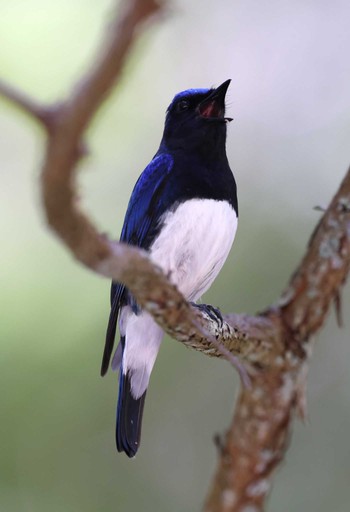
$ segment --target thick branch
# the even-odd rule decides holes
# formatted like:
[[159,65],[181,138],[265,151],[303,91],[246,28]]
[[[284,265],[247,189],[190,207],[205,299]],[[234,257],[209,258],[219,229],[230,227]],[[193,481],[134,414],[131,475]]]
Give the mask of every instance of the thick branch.
[[272,352],[268,365],[253,375],[251,390],[241,390],[231,427],[225,437],[216,474],[204,508],[205,512],[239,512],[247,510],[257,512],[264,510],[265,499],[269,492],[273,475],[287,448],[291,424],[296,406],[301,414],[305,414],[305,400],[307,343],[322,325],[332,302],[337,296],[348,275],[350,264],[350,168],[337,193],[323,216],[310,240],[307,251],[300,265],[292,277],[289,286],[277,305],[269,309],[265,314],[271,323],[269,330],[273,337],[272,344],[281,343],[283,350],[277,356]]

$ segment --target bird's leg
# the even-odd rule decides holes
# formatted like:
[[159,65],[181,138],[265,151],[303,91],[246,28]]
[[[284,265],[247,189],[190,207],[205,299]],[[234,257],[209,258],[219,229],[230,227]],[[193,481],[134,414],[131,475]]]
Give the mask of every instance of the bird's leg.
[[[210,341],[218,350],[232,365],[238,372],[243,386],[246,388],[250,389],[252,386],[251,380],[247,369],[244,363],[235,355],[228,350],[223,344],[213,336],[210,335],[208,338]],[[214,307],[210,305],[202,304],[198,304],[191,302],[190,304],[204,313],[221,327],[222,327],[224,321],[221,313],[219,309]]]

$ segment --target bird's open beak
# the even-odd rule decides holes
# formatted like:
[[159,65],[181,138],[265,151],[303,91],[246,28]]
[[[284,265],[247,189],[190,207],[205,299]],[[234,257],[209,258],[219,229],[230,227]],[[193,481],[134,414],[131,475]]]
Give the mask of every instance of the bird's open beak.
[[201,117],[209,119],[221,120],[227,122],[231,121],[232,118],[224,118],[225,110],[225,98],[227,90],[232,79],[228,79],[218,87],[212,91],[210,95],[201,102],[197,108],[199,113]]

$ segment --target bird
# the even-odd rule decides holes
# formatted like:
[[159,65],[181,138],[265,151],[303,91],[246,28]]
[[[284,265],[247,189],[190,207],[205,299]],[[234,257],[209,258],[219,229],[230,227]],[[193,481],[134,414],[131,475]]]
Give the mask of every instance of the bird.
[[[214,88],[190,89],[177,93],[167,110],[163,134],[158,151],[138,179],[131,194],[119,241],[147,250],[151,260],[161,268],[188,301],[196,303],[209,288],[219,273],[228,255],[235,237],[238,221],[238,207],[236,182],[228,162],[226,150],[227,123],[233,119],[225,117],[225,98],[231,79]],[[133,459],[140,446],[143,410],[150,377],[164,334],[151,315],[142,309],[123,283],[112,282],[110,297],[111,306],[101,367],[101,376],[105,375],[111,362],[112,369],[119,372],[119,389],[116,418],[116,449]],[[119,323],[120,341],[112,357],[118,322]]]

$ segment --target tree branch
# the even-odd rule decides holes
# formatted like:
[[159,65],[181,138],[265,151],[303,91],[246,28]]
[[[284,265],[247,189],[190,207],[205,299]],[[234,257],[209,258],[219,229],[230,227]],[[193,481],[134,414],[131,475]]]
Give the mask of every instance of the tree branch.
[[229,314],[222,321],[187,303],[163,272],[150,261],[146,252],[120,243],[112,242],[100,233],[80,209],[75,189],[75,178],[78,163],[84,153],[83,136],[95,113],[119,79],[125,58],[143,23],[162,8],[155,0],[123,0],[119,14],[112,20],[108,34],[90,69],[73,90],[66,100],[56,105],[43,106],[0,81],[0,94],[37,120],[47,131],[46,153],[42,171],[42,197],[48,223],[79,262],[99,274],[125,284],[143,308],[149,312],[170,336],[190,347],[216,357],[239,357],[249,372],[252,386],[241,390],[233,420],[221,449],[217,471],[204,508],[206,512],[262,511],[270,487],[273,473],[284,455],[295,410],[304,411],[305,372],[311,336],[321,328],[333,300],[340,311],[340,291],[348,275],[350,264],[350,169],[311,238],[305,256],[280,299],[260,315],[253,316]]
[[310,240],[308,249],[299,267],[292,278],[290,283],[282,298],[282,309],[284,322],[295,338],[301,343],[308,340],[322,325],[331,302],[338,300],[338,291],[345,281],[349,271],[350,261],[350,169],[349,169],[339,189],[315,230]]
[[[240,394],[231,426],[226,435],[215,477],[204,508],[205,512],[236,512],[247,510],[254,512],[263,511],[266,497],[270,491],[273,474],[286,451],[295,410],[304,417],[306,404],[305,396],[307,359],[310,352],[308,347],[311,337],[315,335],[324,322],[332,302],[336,299],[346,280],[350,265],[350,168],[338,191],[310,239],[307,251],[300,265],[292,277],[288,287],[278,302],[264,313],[262,317],[270,320],[269,330],[271,346],[280,346],[280,353],[271,352],[265,366],[256,372],[252,378],[252,390],[243,389]],[[265,342],[264,329],[260,338]],[[254,322],[262,318],[256,317]]]
[[37,120],[41,126],[45,128],[48,132],[51,128],[51,123],[52,115],[54,110],[43,105],[35,101],[27,95],[11,86],[2,80],[0,80],[0,95],[4,97],[14,104],[18,108],[31,117]]

